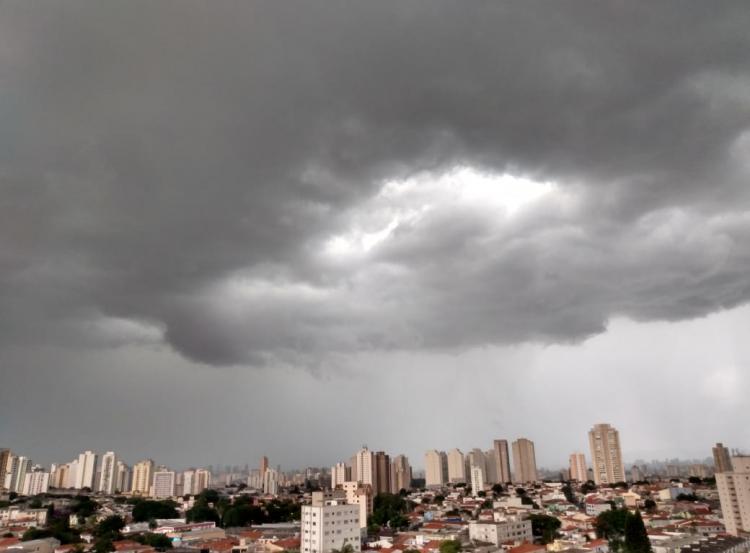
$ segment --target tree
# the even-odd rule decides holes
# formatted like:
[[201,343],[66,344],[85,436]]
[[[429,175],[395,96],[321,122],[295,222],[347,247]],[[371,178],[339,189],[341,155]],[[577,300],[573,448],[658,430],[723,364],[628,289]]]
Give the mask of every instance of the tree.
[[644,508],[645,508],[647,512],[653,512],[655,511],[657,506],[656,502],[652,499],[651,498],[647,498],[644,502]]
[[151,546],[158,551],[164,551],[173,547],[172,541],[168,536],[161,534],[148,533],[144,534],[141,534],[134,536],[134,540],[142,544]]
[[197,502],[193,507],[186,512],[186,518],[187,522],[197,522],[212,521],[220,526],[221,518],[217,510],[211,507],[204,502]]
[[352,545],[347,543],[348,544],[343,545],[340,549],[334,549],[333,548],[332,553],[354,553],[354,549]]
[[96,540],[92,549],[96,553],[110,553],[115,551],[114,545],[111,539],[104,537],[106,538],[100,538]]
[[496,494],[500,494],[504,492],[504,489],[502,485],[498,483],[497,483],[492,486],[492,491]]
[[576,498],[573,490],[570,483],[566,483],[561,489],[566,499],[570,503],[576,503]]
[[166,519],[177,518],[179,514],[176,508],[178,504],[169,500],[160,501],[140,499],[134,506],[132,513],[133,520],[136,522],[145,522],[154,519]]
[[373,512],[369,520],[374,524],[380,526],[388,525],[392,528],[402,528],[408,525],[408,520],[403,516],[407,511],[408,505],[406,501],[402,496],[394,494],[384,493],[376,496],[373,503]]
[[688,482],[692,484],[700,484],[702,483],[702,479],[699,477],[695,476],[691,476],[688,478]]
[[445,540],[440,543],[439,549],[440,553],[458,553],[462,550],[462,546],[460,541],[456,540]]
[[100,508],[99,504],[92,500],[87,496],[83,495],[79,495],[72,501],[70,509],[72,514],[76,514],[81,519],[85,519],[91,516]]
[[124,519],[117,515],[113,515],[104,519],[94,528],[93,533],[94,536],[100,538],[108,538],[112,540],[117,540],[120,536],[120,531],[125,525]]
[[593,481],[589,480],[588,480],[580,486],[580,493],[585,494],[593,492],[597,490],[597,486],[596,485]]
[[617,552],[622,547],[627,519],[630,514],[627,509],[616,509],[614,510],[606,511],[597,516],[595,523],[595,529],[598,537],[607,539],[612,551]]
[[557,532],[561,525],[560,520],[552,516],[540,514],[531,514],[529,518],[531,522],[533,535],[537,538],[539,538],[542,544],[548,544],[555,540],[558,534]]
[[628,514],[625,526],[625,532],[624,551],[627,553],[651,553],[652,549],[646,529],[639,511],[636,511],[635,514]]

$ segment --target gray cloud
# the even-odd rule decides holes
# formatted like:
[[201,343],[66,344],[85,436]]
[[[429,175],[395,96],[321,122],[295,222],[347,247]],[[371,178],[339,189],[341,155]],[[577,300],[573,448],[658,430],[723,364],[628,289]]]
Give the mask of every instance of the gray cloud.
[[[35,4],[6,2],[0,8],[0,115],[0,334],[5,344],[53,343],[75,348],[166,342],[183,355],[210,364],[261,364],[279,360],[308,366],[325,354],[392,349],[449,349],[529,341],[572,342],[603,331],[611,317],[621,315],[641,320],[693,318],[750,300],[747,190],[750,111],[746,97],[750,79],[747,31],[750,15],[744,3],[683,3],[680,7],[586,2],[536,3],[364,2],[211,4],[161,2]],[[486,197],[463,201],[433,183],[455,166],[555,183],[551,191],[512,215]],[[330,251],[331,239],[362,239],[375,242],[340,256]],[[386,182],[409,182],[406,193],[388,197]]]

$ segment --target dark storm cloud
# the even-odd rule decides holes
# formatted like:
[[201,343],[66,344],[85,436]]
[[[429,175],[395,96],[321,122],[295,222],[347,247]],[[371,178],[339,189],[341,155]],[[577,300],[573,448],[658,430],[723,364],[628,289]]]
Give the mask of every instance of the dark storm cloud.
[[[528,341],[575,341],[601,331],[615,314],[644,320],[692,318],[749,301],[750,223],[746,182],[749,170],[750,11],[744,3],[653,5],[620,2],[494,3],[435,2],[201,3],[178,2],[68,3],[4,2],[0,10],[0,334],[7,344],[62,343],[74,347],[167,341],[183,355],[213,364],[262,363],[274,357],[304,363],[307,354],[387,348],[439,348]],[[456,166],[556,183],[553,191],[513,216],[481,201],[455,202],[449,191],[420,186]],[[396,221],[382,240],[354,254],[335,255],[326,249],[332,238],[379,231]],[[416,183],[404,197],[384,196],[383,183],[392,180]]]

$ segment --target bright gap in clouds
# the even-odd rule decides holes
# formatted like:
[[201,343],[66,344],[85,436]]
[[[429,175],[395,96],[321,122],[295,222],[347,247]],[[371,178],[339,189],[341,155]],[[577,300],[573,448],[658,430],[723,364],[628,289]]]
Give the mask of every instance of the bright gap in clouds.
[[490,174],[468,167],[459,167],[440,175],[424,173],[406,179],[386,182],[376,196],[356,208],[351,217],[351,227],[345,232],[332,237],[325,243],[325,253],[334,256],[359,255],[365,254],[378,244],[386,240],[400,224],[416,222],[434,209],[442,208],[474,206],[481,210],[496,209],[499,216],[510,217],[522,209],[552,192],[555,188],[554,183],[537,181],[508,174]]

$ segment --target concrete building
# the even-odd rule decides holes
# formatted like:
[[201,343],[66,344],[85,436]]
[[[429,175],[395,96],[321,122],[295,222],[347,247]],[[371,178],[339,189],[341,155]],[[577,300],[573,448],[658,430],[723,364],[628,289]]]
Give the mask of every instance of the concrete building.
[[147,459],[135,464],[133,468],[132,482],[132,486],[131,490],[134,495],[150,495],[154,469],[154,461],[150,459]]
[[95,490],[95,477],[97,469],[97,463],[98,457],[96,453],[87,450],[78,456],[76,478],[74,488],[79,489],[87,488],[91,490]]
[[31,469],[32,464],[30,459],[24,456],[18,456],[10,455],[7,463],[7,467],[5,476],[4,487],[10,492],[22,493],[26,475]]
[[493,445],[493,451],[497,468],[497,472],[498,482],[505,484],[512,481],[512,480],[508,441],[503,439],[504,440],[494,440]]
[[208,469],[202,468],[200,469],[196,469],[195,473],[195,477],[193,489],[193,494],[200,494],[204,490],[211,486],[211,473]]
[[382,451],[380,451],[373,454],[373,469],[374,483],[373,488],[376,495],[383,493],[390,493],[391,489],[391,473],[390,475],[391,463],[390,456]]
[[279,486],[280,475],[279,471],[274,469],[268,468],[263,476],[263,490],[264,494],[273,495],[277,495]]
[[448,472],[446,453],[435,450],[429,450],[425,455],[425,486],[434,488],[444,486],[447,482],[446,476]]
[[175,495],[175,472],[167,470],[158,470],[153,472],[153,480],[151,496],[156,499],[164,499],[172,497]]
[[352,470],[352,479],[356,471],[356,479],[363,484],[367,484],[371,486],[375,489],[375,482],[376,478],[375,469],[374,454],[365,446],[354,455],[354,467]]
[[717,443],[712,449],[715,469],[716,473],[731,471],[733,470],[729,449],[721,443]]
[[448,473],[448,481],[453,484],[458,483],[466,483],[467,480],[466,475],[464,454],[458,449],[454,448],[447,453]]
[[512,443],[514,476],[513,483],[520,483],[536,482],[538,479],[538,475],[535,456],[535,447],[532,441],[525,438],[520,438]]
[[117,487],[117,458],[114,452],[108,451],[101,457],[101,467],[98,487],[98,491],[107,494],[113,494]]
[[35,471],[25,473],[24,481],[21,493],[24,495],[30,496],[47,493],[49,486],[50,473],[42,470],[33,470]]
[[131,473],[128,465],[123,462],[118,460],[116,467],[115,490],[122,492],[126,492],[130,490],[130,481]]
[[497,460],[494,449],[491,449],[484,452],[485,461],[486,467],[486,484],[494,484],[500,481],[499,476],[498,465]]
[[570,472],[569,476],[571,480],[579,482],[585,482],[588,478],[588,472],[584,453],[579,452],[571,453],[569,460],[569,468]]
[[10,458],[12,454],[10,449],[0,449],[0,489],[4,489],[5,485],[5,478],[7,471]]
[[469,524],[469,539],[475,542],[488,543],[498,547],[509,542],[517,543],[532,542],[533,538],[531,521],[518,517],[509,517],[502,521],[494,522],[472,521]]
[[723,519],[727,532],[735,536],[742,532],[750,532],[750,456],[745,455],[731,457],[732,470],[717,472],[716,477]]
[[485,491],[485,484],[486,486],[485,476],[484,472],[481,467],[472,464],[470,471],[471,479],[472,493],[475,497],[479,495],[480,492]]
[[356,481],[347,481],[342,486],[345,496],[346,502],[351,505],[357,505],[359,510],[359,522],[362,535],[365,536],[367,529],[367,518],[373,511],[373,492],[371,486],[367,485],[363,485]]
[[301,509],[300,548],[301,553],[330,553],[334,550],[340,550],[349,545],[355,553],[361,551],[361,534],[360,529],[359,506],[347,503],[345,497],[335,493],[313,492],[312,505],[304,505]]
[[412,469],[407,457],[402,454],[396,456],[391,464],[391,493],[398,494],[402,489],[407,491],[411,489],[412,473]]
[[331,482],[330,486],[332,490],[340,486],[345,482],[351,480],[351,467],[348,467],[344,462],[340,462],[331,467]]
[[597,485],[608,484],[625,481],[625,474],[623,465],[619,433],[612,425],[602,423],[595,425],[589,432],[590,450],[594,480]]

